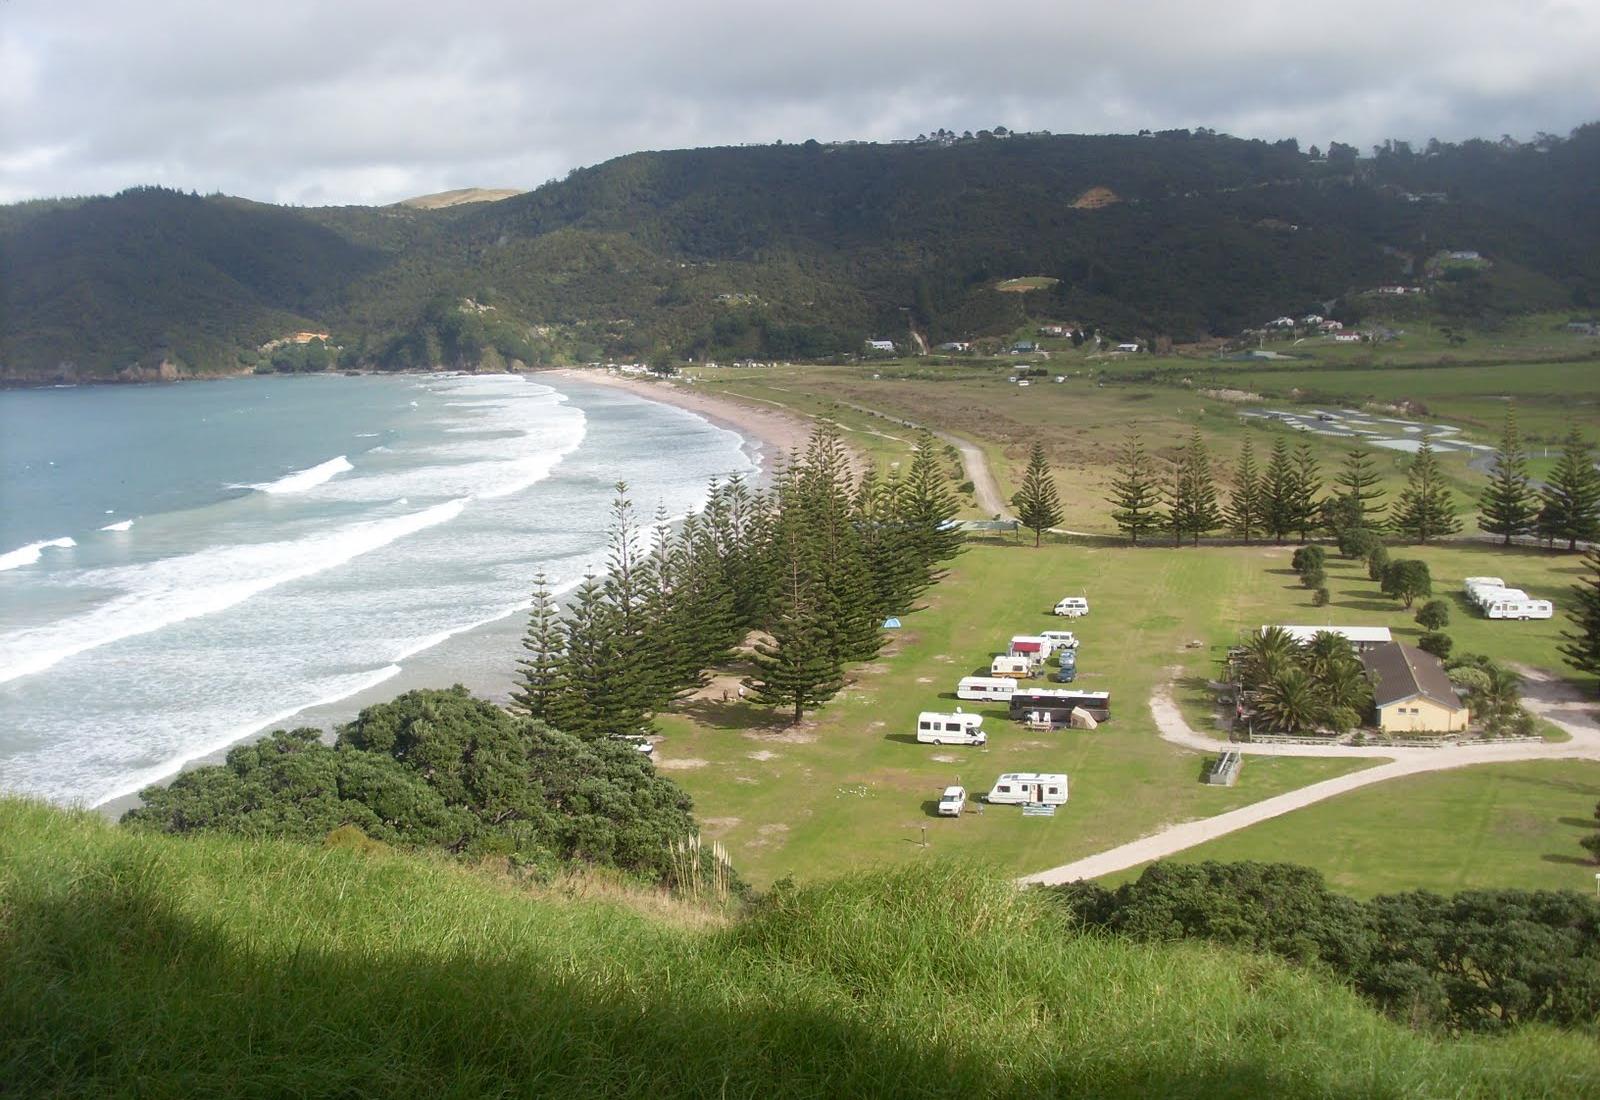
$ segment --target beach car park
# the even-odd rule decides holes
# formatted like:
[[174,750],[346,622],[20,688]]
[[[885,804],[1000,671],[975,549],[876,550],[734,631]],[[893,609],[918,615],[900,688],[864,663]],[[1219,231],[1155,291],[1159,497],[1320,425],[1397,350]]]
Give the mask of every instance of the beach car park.
[[964,787],[958,785],[946,787],[941,794],[937,806],[937,815],[944,816],[959,817],[964,810],[967,796]]
[[1058,616],[1073,617],[1081,617],[1089,614],[1089,606],[1086,597],[1079,596],[1077,597],[1069,596],[1062,599],[1054,606],[1053,613]]
[[1005,677],[967,676],[959,680],[956,692],[957,697],[964,700],[988,700],[998,702],[1008,702],[1017,686],[1016,679]]
[[984,800],[992,804],[1027,804],[1064,805],[1068,800],[1068,776],[1063,773],[1008,773],[1000,775]]
[[939,745],[949,744],[964,745],[984,745],[987,739],[981,727],[983,720],[982,715],[968,714],[958,711],[954,713],[925,712],[919,713],[916,738],[918,742]]

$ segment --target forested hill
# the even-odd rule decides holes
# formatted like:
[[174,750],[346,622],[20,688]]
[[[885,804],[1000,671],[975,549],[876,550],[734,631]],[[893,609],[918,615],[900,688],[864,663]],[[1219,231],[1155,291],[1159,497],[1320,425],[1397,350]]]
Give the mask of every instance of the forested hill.
[[[0,206],[0,370],[12,380],[147,373],[163,362],[182,374],[308,364],[264,345],[295,332],[327,332],[337,354],[318,352],[309,365],[465,366],[622,356],[823,356],[854,350],[869,336],[905,341],[912,325],[932,342],[1003,333],[1034,317],[1081,322],[1118,335],[1185,339],[1237,330],[1387,282],[1411,281],[1441,248],[1481,251],[1494,271],[1446,301],[1481,319],[1532,309],[1594,310],[1600,296],[1600,128],[1589,124],[1567,138],[1383,148],[1361,159],[1346,145],[1321,152],[1188,130],[1140,136],[1005,136],[941,143],[764,146],[630,154],[505,200],[431,210],[400,207],[295,209],[145,187],[106,198]],[[1000,280],[1026,274],[1060,281],[1026,295],[997,292]]]

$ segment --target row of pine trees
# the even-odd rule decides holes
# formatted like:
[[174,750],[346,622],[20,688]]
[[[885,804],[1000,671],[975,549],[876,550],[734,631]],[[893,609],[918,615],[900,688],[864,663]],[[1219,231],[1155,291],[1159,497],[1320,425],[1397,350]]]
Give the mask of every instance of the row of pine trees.
[[[1351,449],[1328,481],[1308,441],[1302,439],[1292,449],[1284,435],[1276,438],[1265,466],[1260,466],[1251,441],[1245,440],[1228,485],[1219,485],[1206,444],[1197,430],[1170,462],[1151,454],[1137,434],[1130,434],[1118,450],[1110,497],[1116,526],[1135,543],[1165,534],[1176,546],[1223,530],[1242,540],[1302,541],[1322,531],[1336,538],[1355,529],[1387,534],[1422,544],[1462,531],[1462,517],[1430,442],[1424,437],[1409,467],[1407,486],[1389,503],[1371,452],[1359,445]],[[1596,471],[1594,446],[1572,427],[1548,482],[1536,487],[1527,471],[1527,454],[1519,439],[1514,408],[1509,408],[1500,445],[1493,455],[1490,481],[1479,499],[1478,526],[1508,543],[1515,537],[1536,536],[1551,545],[1566,543],[1568,549],[1600,537],[1600,471]],[[1014,502],[1022,523],[1039,534],[1062,520],[1042,447],[1035,443],[1028,470]]]
[[961,547],[956,503],[929,434],[920,434],[906,475],[854,474],[836,428],[824,422],[766,491],[752,489],[739,479],[712,483],[706,505],[674,531],[662,516],[641,525],[622,483],[612,506],[606,574],[586,576],[562,612],[542,574],[537,579],[513,701],[524,711],[576,736],[595,737],[648,732],[661,708],[706,684],[706,670],[726,664],[752,630],[763,632],[754,649],[755,671],[745,681],[756,702],[788,710],[796,722],[841,689],[846,665],[874,658],[883,646],[885,618],[906,613]]

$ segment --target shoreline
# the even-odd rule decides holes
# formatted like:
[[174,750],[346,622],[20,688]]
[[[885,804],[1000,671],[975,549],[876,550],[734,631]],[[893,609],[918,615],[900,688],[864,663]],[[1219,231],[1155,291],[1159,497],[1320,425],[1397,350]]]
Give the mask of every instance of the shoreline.
[[647,379],[620,375],[602,368],[579,368],[561,367],[528,372],[527,378],[550,377],[622,390],[643,398],[689,411],[758,445],[757,460],[763,482],[771,479],[778,458],[791,452],[803,452],[813,430],[813,422],[799,414],[774,408],[759,408],[723,395],[694,390],[681,383],[665,379]]
[[[487,645],[507,653],[503,684],[491,684],[482,668],[468,668],[446,653],[432,648],[403,659],[401,672],[339,699],[312,703],[285,717],[274,718],[217,749],[193,757],[168,774],[144,786],[166,785],[189,769],[221,763],[232,748],[261,740],[273,730],[315,725],[326,734],[354,718],[361,708],[390,699],[408,690],[465,682],[471,691],[498,704],[503,703],[510,689],[511,659],[525,626],[517,618],[520,606],[466,628],[441,641],[441,647],[451,642],[466,650]],[[802,449],[811,432],[810,421],[786,412],[748,408],[726,398],[689,392],[668,383],[637,381],[594,370],[560,368],[518,374],[531,382],[546,376],[557,391],[562,381],[619,389],[642,399],[679,408],[741,438],[741,447],[758,467],[757,482],[769,482],[779,456],[793,449]],[[90,804],[87,808],[114,821],[141,803],[137,791]]]

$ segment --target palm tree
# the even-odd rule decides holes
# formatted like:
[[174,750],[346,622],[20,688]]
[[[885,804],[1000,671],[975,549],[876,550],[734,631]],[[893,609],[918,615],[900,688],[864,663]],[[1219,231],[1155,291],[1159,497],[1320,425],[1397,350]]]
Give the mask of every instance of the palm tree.
[[1315,728],[1322,710],[1315,683],[1304,671],[1295,666],[1283,670],[1261,687],[1256,709],[1262,725],[1275,732],[1292,733]]
[[1371,709],[1373,701],[1372,687],[1360,662],[1352,659],[1337,661],[1322,671],[1317,677],[1323,705],[1327,710],[1344,709],[1355,713],[1358,717],[1365,714]]
[[1304,656],[1306,667],[1314,677],[1320,679],[1329,671],[1338,666],[1356,662],[1354,649],[1345,637],[1331,631],[1318,631],[1304,648]]
[[1294,664],[1299,652],[1299,646],[1294,637],[1281,627],[1269,626],[1249,638],[1245,645],[1240,680],[1247,687],[1256,688]]

